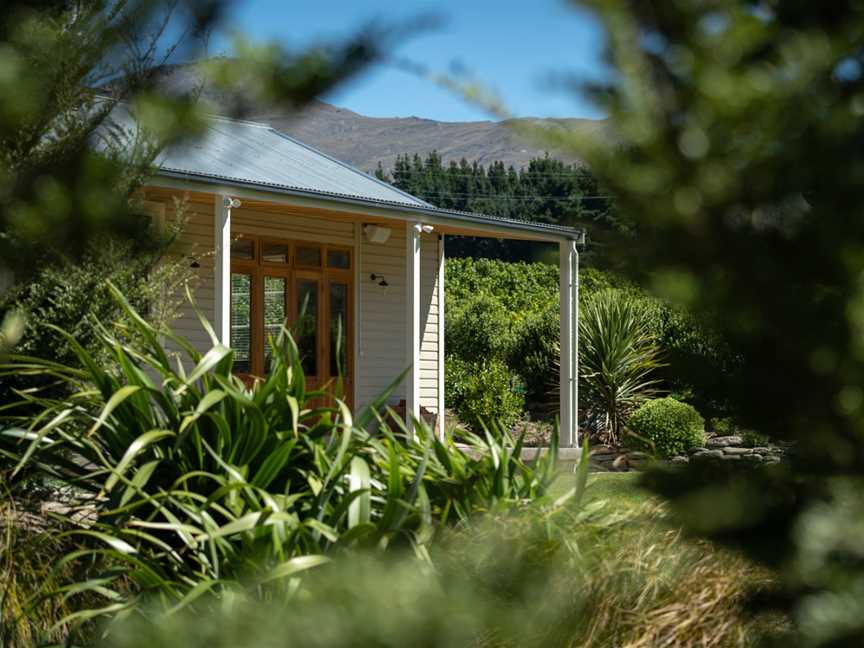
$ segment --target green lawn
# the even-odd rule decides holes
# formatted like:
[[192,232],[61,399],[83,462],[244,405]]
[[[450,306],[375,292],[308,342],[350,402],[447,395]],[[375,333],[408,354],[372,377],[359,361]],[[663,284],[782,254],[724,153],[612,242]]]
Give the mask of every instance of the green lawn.
[[[646,491],[637,486],[639,472],[596,472],[589,475],[587,488],[585,497],[587,501],[602,499],[608,501],[609,505],[616,508],[636,509],[651,501],[655,501],[655,497]],[[570,470],[561,474],[551,488],[551,496],[556,497],[562,495],[575,484],[575,475]]]

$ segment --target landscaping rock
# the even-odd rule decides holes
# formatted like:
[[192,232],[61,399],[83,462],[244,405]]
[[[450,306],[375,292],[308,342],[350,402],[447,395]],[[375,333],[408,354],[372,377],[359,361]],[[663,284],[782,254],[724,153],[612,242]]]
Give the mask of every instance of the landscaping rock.
[[706,441],[706,447],[710,449],[727,447],[732,446],[744,446],[744,440],[741,436],[735,435],[731,435],[729,436],[719,436],[711,438]]
[[705,460],[708,459],[719,459],[723,458],[724,454],[722,450],[716,449],[707,449],[696,453],[691,456],[691,459]]
[[616,457],[612,464],[612,467],[617,470],[623,471],[627,471],[630,469],[630,465],[629,460],[627,455],[621,455]]
[[743,445],[743,439],[736,435],[710,438],[704,447],[693,447],[682,453],[667,460],[662,460],[640,451],[606,445],[598,445],[591,448],[590,458],[591,470],[598,471],[618,471],[645,470],[658,463],[665,463],[671,465],[682,465],[701,462],[720,462],[740,465],[742,469],[767,464],[774,464],[782,461],[789,451],[781,447],[764,445],[750,448]]

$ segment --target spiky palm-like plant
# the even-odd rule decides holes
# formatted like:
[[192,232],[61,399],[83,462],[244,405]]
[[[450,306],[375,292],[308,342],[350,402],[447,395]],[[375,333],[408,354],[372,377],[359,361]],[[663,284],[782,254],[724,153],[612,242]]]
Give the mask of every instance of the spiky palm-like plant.
[[643,301],[625,291],[615,290],[604,290],[588,298],[580,307],[579,337],[580,381],[587,406],[599,413],[601,418],[600,431],[602,439],[609,443],[618,443],[621,438],[621,428],[628,414],[642,401],[656,393],[658,380],[653,377],[654,371],[662,365],[660,350],[650,329],[648,308]]

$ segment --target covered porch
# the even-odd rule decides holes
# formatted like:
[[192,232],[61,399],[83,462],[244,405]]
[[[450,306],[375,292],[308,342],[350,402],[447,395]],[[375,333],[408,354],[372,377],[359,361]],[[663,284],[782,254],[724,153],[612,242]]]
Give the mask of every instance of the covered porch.
[[[189,178],[160,178],[148,191],[148,200],[162,206],[162,218],[170,218],[174,199],[185,198],[188,223],[183,245],[198,267],[198,286],[194,293],[200,308],[212,313],[213,326],[221,343],[234,348],[240,371],[252,376],[265,370],[266,336],[286,322],[294,328],[304,323],[306,333],[298,336],[308,380],[312,386],[332,385],[341,375],[344,398],[356,410],[373,401],[407,368],[405,380],[392,391],[388,404],[404,411],[406,418],[426,416],[442,434],[446,426],[444,373],[445,261],[447,237],[459,235],[553,242],[559,246],[560,306],[560,440],[563,448],[578,445],[577,402],[578,232],[434,209],[397,206],[241,186],[238,182],[217,187]],[[190,313],[176,324],[179,331],[204,347],[208,343]],[[338,342],[333,330],[344,333]]]

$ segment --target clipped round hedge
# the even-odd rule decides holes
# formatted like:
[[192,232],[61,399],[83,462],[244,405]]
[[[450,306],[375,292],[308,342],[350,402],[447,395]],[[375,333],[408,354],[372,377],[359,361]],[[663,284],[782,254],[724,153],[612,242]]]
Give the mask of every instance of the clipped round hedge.
[[524,406],[524,396],[513,389],[511,382],[514,375],[503,362],[494,359],[474,364],[470,364],[458,359],[450,359],[445,366],[446,378],[453,389],[447,392],[447,406],[454,409],[460,421],[476,432],[482,432],[483,424],[490,425],[493,420],[505,428],[511,428],[521,416]]
[[685,453],[689,448],[703,445],[705,441],[704,420],[694,407],[670,397],[647,400],[630,416],[627,425],[629,430],[628,445],[666,458]]

